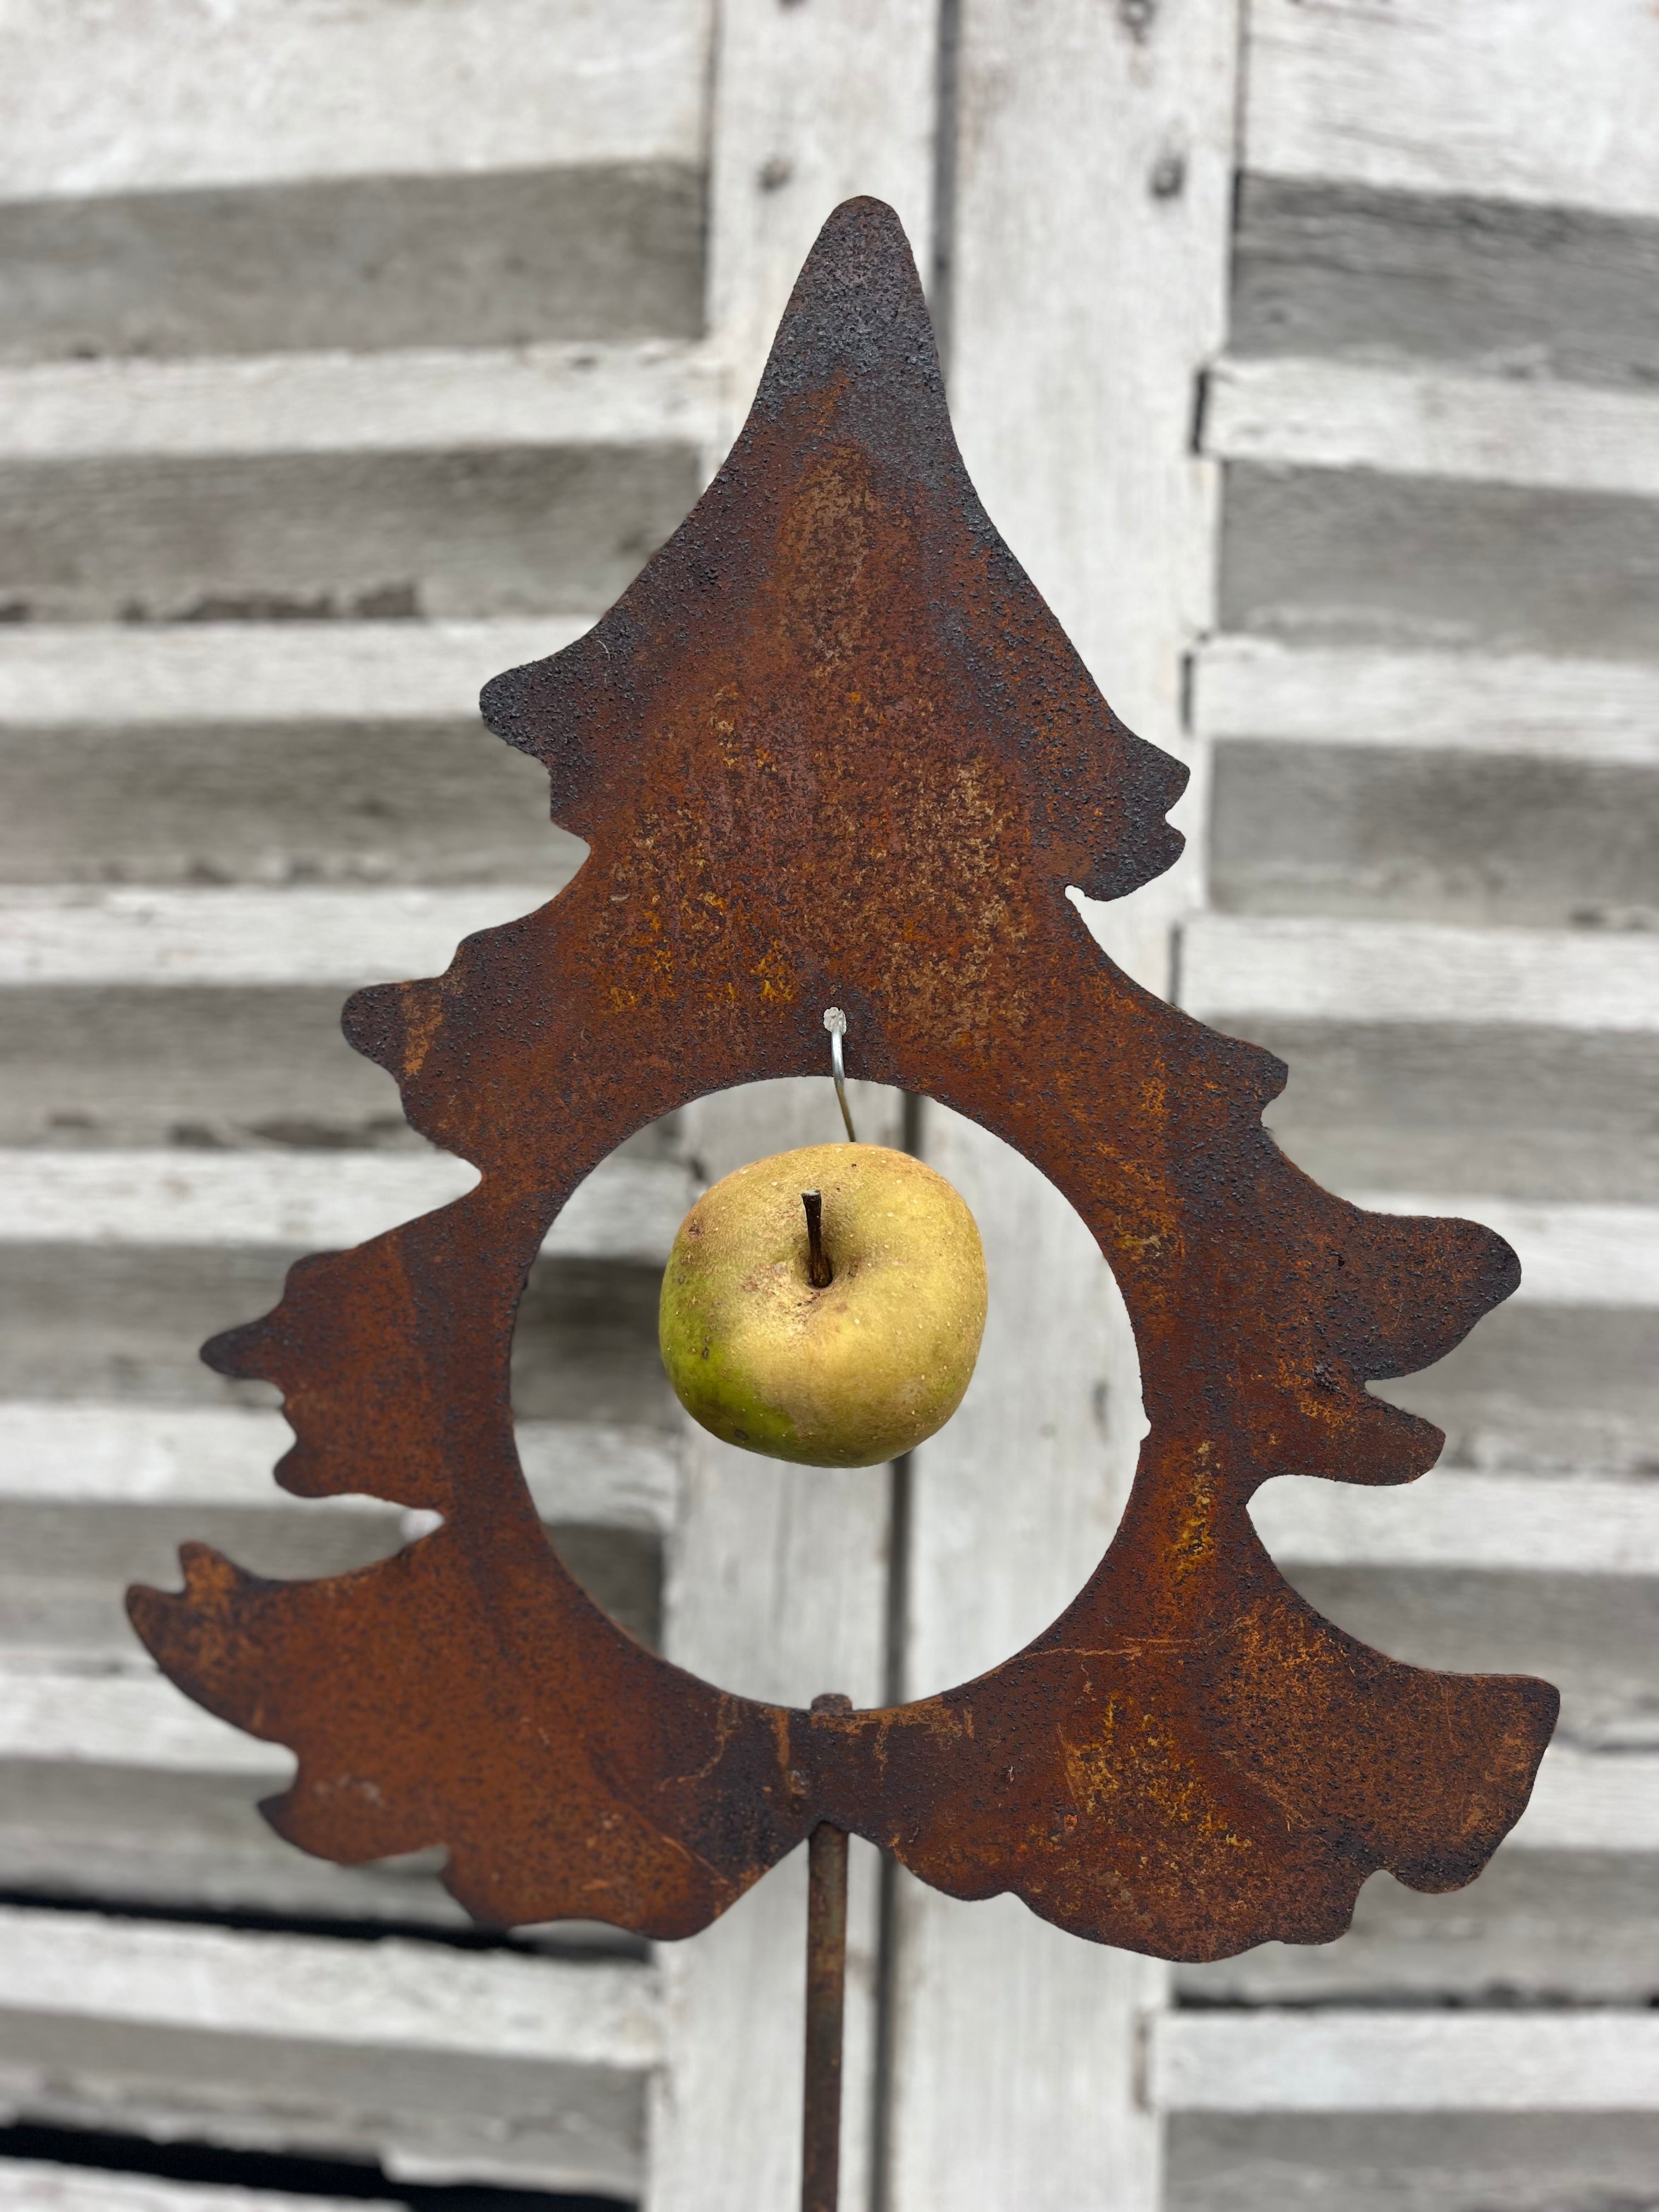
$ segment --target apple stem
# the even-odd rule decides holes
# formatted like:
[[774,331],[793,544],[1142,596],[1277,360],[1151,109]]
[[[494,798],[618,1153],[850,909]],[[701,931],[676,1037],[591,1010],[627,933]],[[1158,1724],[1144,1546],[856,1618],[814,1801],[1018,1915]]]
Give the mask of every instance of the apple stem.
[[822,1241],[822,1195],[815,1189],[801,1193],[806,1221],[809,1248],[808,1277],[812,1287],[819,1290],[828,1287],[833,1280],[833,1271]]

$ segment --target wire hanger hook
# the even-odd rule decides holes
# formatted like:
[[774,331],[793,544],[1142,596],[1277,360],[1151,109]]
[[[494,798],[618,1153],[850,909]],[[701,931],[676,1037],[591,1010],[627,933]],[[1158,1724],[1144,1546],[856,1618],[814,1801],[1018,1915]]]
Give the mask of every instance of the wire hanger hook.
[[838,1006],[830,1006],[824,1012],[823,1018],[824,1029],[830,1033],[832,1077],[848,1142],[858,1142],[847,1096],[842,1041],[848,1026],[846,1013]]

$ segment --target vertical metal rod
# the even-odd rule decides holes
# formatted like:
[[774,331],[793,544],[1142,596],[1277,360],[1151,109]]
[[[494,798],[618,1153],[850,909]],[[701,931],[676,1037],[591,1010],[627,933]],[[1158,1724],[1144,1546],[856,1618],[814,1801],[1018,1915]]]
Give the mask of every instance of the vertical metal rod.
[[[838,2202],[848,1894],[848,1835],[826,1821],[814,1827],[809,1841],[809,1887],[806,1954],[801,2212],[836,2212]],[[813,1700],[813,1711],[848,1711],[852,1701],[836,1692]]]

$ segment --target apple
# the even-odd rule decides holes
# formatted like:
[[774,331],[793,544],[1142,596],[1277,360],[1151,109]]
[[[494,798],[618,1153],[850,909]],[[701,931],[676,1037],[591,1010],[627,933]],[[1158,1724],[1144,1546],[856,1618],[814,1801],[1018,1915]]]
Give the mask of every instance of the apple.
[[898,1457],[940,1428],[960,1404],[977,1358],[988,1308],[982,1245],[970,1210],[948,1181],[911,1155],[878,1145],[836,1142],[780,1153],[739,1169],[705,1191],[679,1227],[664,1275],[659,1338],[665,1366],[681,1404],[708,1431],[738,1447],[787,1461],[823,1467],[866,1467]]

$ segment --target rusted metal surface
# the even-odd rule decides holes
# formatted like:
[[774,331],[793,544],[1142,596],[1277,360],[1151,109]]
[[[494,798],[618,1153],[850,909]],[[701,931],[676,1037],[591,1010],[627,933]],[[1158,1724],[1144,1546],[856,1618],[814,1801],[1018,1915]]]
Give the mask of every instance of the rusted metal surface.
[[[802,2212],[836,2212],[839,2180],[848,1904],[848,1837],[844,1830],[821,1821],[810,1834],[805,1974],[805,2031],[804,2042]],[[852,1701],[841,1693],[827,1693],[813,1699],[812,1712],[850,1712]]]
[[[1433,1463],[1440,1434],[1364,1388],[1439,1359],[1518,1279],[1510,1249],[1474,1224],[1367,1214],[1322,1191],[1280,1155],[1260,1124],[1284,1066],[1167,1007],[1112,967],[1065,896],[1121,896],[1168,867],[1181,842],[1164,819],[1186,772],[1119,723],[981,509],[954,447],[921,289],[892,211],[861,200],[834,215],[799,282],[748,425],[699,507],[610,613],[577,646],[489,685],[486,720],[549,769],[555,818],[591,842],[586,866],[550,905],[465,942],[441,979],[359,993],[345,1015],[351,1042],[397,1077],[413,1126],[483,1171],[467,1197],[354,1250],[303,1261],[274,1313],[207,1348],[220,1371],[279,1382],[298,1438],[277,1479],[301,1496],[361,1492],[445,1516],[437,1531],[366,1571],[304,1584],[264,1583],[198,1547],[181,1596],[135,1591],[132,1618],[167,1672],[214,1712],[298,1753],[298,1778],[270,1816],[295,1844],[344,1862],[447,1844],[453,1892],[486,1923],[596,1917],[662,1938],[694,1933],[824,1820],[888,1847],[921,1878],[964,1899],[1009,1891],[1076,1934],[1183,1960],[1338,1935],[1373,1869],[1430,1891],[1468,1882],[1523,1808],[1558,1704],[1541,1681],[1428,1673],[1382,1657],[1321,1619],[1274,1571],[1246,1511],[1254,1488],[1279,1472],[1375,1484],[1407,1481]],[[715,1088],[822,1070],[826,1006],[848,1010],[853,1073],[941,1099],[1021,1150],[1067,1196],[1098,1239],[1132,1315],[1151,1425],[1122,1527],[1073,1604],[1027,1649],[973,1683],[890,1711],[805,1714],[727,1695],[647,1652],[592,1605],[545,1545],[515,1457],[507,1379],[516,1299],[546,1229],[577,1184],[630,1132]]]

